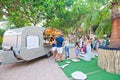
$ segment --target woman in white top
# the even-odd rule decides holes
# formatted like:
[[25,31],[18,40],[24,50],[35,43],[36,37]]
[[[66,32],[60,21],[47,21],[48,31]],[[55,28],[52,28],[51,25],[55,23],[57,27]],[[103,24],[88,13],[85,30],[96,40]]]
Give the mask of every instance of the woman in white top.
[[69,54],[70,56],[69,51],[69,41],[67,37],[64,42],[65,42],[64,49],[65,47],[65,59],[69,58]]
[[92,57],[93,59],[94,56],[91,50],[91,41],[89,37],[88,36],[85,44],[86,44],[86,52],[87,58],[86,56],[86,61],[90,61]]

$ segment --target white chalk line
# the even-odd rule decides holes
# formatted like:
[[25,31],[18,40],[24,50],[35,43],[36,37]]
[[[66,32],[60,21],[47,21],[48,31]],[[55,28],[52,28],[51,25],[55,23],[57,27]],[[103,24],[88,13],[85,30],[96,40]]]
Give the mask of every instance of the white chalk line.
[[96,71],[95,71],[87,73],[85,74],[88,75],[93,74],[99,72],[103,70],[98,70]]

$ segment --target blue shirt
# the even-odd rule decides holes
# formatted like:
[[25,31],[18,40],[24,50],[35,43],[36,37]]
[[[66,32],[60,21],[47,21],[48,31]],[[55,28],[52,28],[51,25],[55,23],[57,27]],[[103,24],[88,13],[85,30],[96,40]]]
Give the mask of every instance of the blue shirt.
[[56,43],[55,45],[53,42],[52,47],[56,47]]
[[64,40],[62,36],[60,36],[56,38],[57,46],[58,47],[62,47],[62,44]]

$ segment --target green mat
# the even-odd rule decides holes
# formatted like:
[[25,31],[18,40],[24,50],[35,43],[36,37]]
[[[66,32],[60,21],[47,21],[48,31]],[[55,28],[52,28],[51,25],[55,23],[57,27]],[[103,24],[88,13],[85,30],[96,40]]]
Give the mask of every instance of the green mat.
[[71,77],[71,73],[72,73],[76,71],[81,71],[86,74],[87,74],[87,80],[120,80],[120,75],[114,74],[107,72],[104,70],[98,67],[97,62],[98,58],[97,57],[95,58],[89,62],[84,61],[80,59],[80,61],[78,62],[73,62],[71,59],[65,60],[62,62],[57,61],[58,66],[61,66],[65,64],[67,60],[68,61],[72,62],[68,65],[70,66],[68,66],[63,69],[62,69],[64,73],[65,73],[68,78],[73,78]]

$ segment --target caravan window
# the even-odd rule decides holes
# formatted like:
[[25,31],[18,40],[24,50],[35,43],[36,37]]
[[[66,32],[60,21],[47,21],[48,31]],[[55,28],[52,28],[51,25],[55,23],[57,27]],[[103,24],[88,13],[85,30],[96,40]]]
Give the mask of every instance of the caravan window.
[[40,42],[39,37],[40,36],[27,36],[26,43],[27,49],[30,49],[39,48],[40,45],[39,40]]
[[8,46],[17,47],[17,35],[8,35],[10,36],[7,35],[5,36],[4,37],[3,44],[4,46]]

